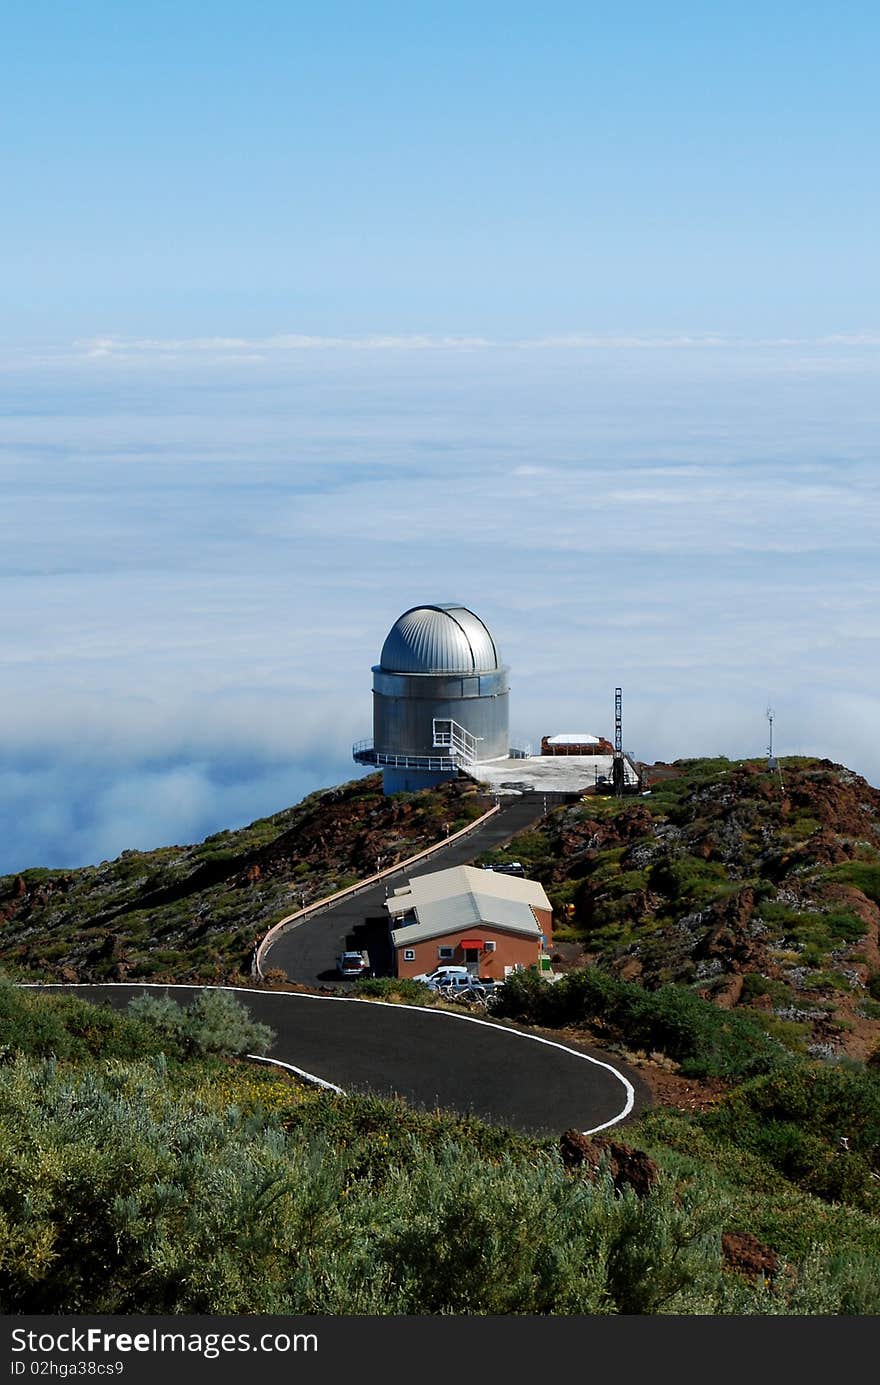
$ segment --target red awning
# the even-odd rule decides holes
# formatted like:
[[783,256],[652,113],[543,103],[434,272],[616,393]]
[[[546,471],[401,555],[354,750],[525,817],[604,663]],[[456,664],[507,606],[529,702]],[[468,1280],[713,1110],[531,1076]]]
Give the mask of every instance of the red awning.
[[459,945],[464,949],[475,949],[482,950],[484,946],[483,940],[467,939],[462,939]]

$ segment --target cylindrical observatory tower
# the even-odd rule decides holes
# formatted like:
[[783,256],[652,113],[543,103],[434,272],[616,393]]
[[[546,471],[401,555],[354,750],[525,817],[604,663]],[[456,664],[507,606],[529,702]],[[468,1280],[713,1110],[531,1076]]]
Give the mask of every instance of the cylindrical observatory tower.
[[373,667],[373,740],[355,745],[353,755],[359,763],[382,765],[385,794],[431,787],[471,768],[476,761],[506,757],[509,752],[508,675],[488,627],[469,609],[455,602],[412,607],[398,618],[384,642],[379,664]]

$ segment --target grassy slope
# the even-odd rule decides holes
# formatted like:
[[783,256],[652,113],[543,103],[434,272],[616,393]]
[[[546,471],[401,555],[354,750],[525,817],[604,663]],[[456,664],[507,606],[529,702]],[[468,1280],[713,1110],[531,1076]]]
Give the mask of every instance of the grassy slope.
[[[723,1299],[736,1311],[877,1312],[869,1265],[880,1257],[880,1079],[876,1069],[824,1062],[821,1053],[867,1050],[877,1041],[877,935],[879,794],[850,772],[822,761],[783,762],[785,791],[756,764],[706,761],[678,765],[646,799],[621,803],[597,799],[560,810],[495,857],[521,858],[543,880],[560,913],[572,906],[559,946],[652,993],[670,981],[687,1006],[665,1004],[663,1022],[679,1038],[691,1024],[700,1058],[703,1024],[691,1003],[698,991],[718,1004],[802,1055],[739,1085],[733,1062],[726,1091],[702,1114],[655,1109],[620,1134],[656,1158],[675,1206],[702,1205],[712,1210],[714,1231],[752,1232],[792,1265],[769,1298],[745,1286],[746,1298]],[[387,850],[390,830],[400,839],[449,815],[449,805],[429,795],[383,805],[368,780],[254,826],[175,854],[171,885],[190,901],[203,893],[189,888],[214,852],[232,853],[210,891],[231,892],[318,872],[338,838],[355,843],[349,858],[369,868],[371,855]],[[369,1219],[368,1196],[387,1197],[386,1178],[396,1169],[409,1179],[423,1144],[451,1139],[480,1178],[483,1154],[502,1157],[508,1137],[438,1117],[439,1127],[399,1106],[351,1100],[307,1103],[283,1116],[290,1135],[327,1139],[356,1172],[360,1213]],[[59,921],[78,948],[89,938],[71,900],[78,882],[88,903],[90,872],[67,872],[75,878],[58,903],[30,898],[40,881],[8,881],[6,901],[28,901],[5,922],[6,938],[18,936],[33,967]],[[143,910],[143,869],[129,871],[124,855],[108,887],[156,924],[166,918],[167,901]],[[197,976],[212,964],[211,940],[183,930],[175,962]],[[511,1152],[527,1176],[549,1152],[521,1143]],[[396,1229],[406,1239],[406,1220],[431,1196],[416,1180],[406,1185],[411,1207]],[[737,1027],[707,1029],[712,1045],[726,1045]],[[717,1297],[690,1311],[728,1311]],[[134,946],[117,924],[118,948]],[[624,1311],[648,1311],[635,1296]],[[842,1152],[841,1137],[848,1138],[854,1159]],[[149,937],[139,955],[150,964]],[[665,1305],[684,1312],[682,1297]]]
[[21,978],[97,981],[136,979],[218,982],[233,980],[247,970],[252,943],[277,919],[299,907],[300,899],[315,900],[375,871],[378,856],[387,866],[444,836],[447,821],[456,829],[491,806],[469,785],[450,785],[437,792],[382,797],[379,776],[372,776],[311,796],[300,804],[237,831],[218,832],[198,845],[124,852],[117,860],[75,870],[29,870],[0,879],[0,935],[4,965]]
[[[878,1312],[880,1300],[871,1266],[880,1254],[880,1219],[850,1205],[831,1206],[801,1190],[755,1154],[736,1150],[690,1117],[652,1112],[626,1136],[653,1154],[662,1169],[661,1186],[647,1199],[616,1198],[602,1180],[594,1191],[581,1173],[562,1170],[553,1146],[449,1115],[410,1111],[402,1103],[304,1092],[285,1077],[220,1058],[162,1060],[148,1025],[68,999],[0,990],[0,1212],[5,1248],[0,1260],[0,1309],[15,1312],[672,1312],[801,1313]],[[784,1258],[770,1289],[743,1278],[725,1265],[720,1238],[725,1231],[755,1231]],[[44,1055],[68,1035],[68,1056],[47,1065]]]

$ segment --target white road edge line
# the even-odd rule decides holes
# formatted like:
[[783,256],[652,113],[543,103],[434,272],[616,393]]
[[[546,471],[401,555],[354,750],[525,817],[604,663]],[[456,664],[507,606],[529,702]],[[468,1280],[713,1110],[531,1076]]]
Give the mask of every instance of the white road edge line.
[[255,1054],[246,1054],[245,1056],[248,1060],[281,1068],[291,1072],[308,1082],[340,1095],[346,1095],[345,1090],[337,1085],[284,1061]]
[[[555,1048],[609,1071],[620,1081],[626,1092],[625,1106],[618,1115],[600,1125],[581,1132],[585,1136],[596,1134],[622,1121],[633,1109],[635,1098],[634,1088],[627,1078],[610,1064],[558,1042],[479,1018],[450,1011],[442,1011],[423,1006],[401,1006],[394,1007],[403,1012],[411,1011],[483,1025],[522,1039],[529,1040]],[[175,989],[204,990],[215,989],[253,995],[273,995],[282,997],[353,1004],[389,1004],[386,1002],[347,996],[324,996],[290,992],[275,992],[259,991],[255,988],[237,986],[199,985],[195,983],[151,983],[131,981],[112,983],[15,983],[24,988],[43,988],[47,987],[76,989],[110,987],[170,990]],[[323,1085],[334,1087],[331,1082]]]

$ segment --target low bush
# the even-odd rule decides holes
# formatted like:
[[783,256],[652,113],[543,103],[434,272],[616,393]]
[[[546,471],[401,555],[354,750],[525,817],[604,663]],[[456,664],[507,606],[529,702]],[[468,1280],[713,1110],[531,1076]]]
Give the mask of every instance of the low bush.
[[699,907],[722,894],[730,892],[732,887],[728,874],[722,865],[706,861],[688,854],[662,857],[651,867],[648,878],[650,888],[663,894],[671,904],[683,908]]
[[842,1202],[876,1214],[880,1211],[880,1075],[860,1066],[817,1067],[799,1062],[782,1071],[744,1083],[701,1119],[704,1128],[731,1143],[755,1153],[804,1190],[831,1202]]
[[[666,1141],[661,1179],[645,1198],[564,1168],[554,1146],[446,1112],[430,1113],[378,1098],[304,1093],[265,1070],[217,1059],[110,1061],[103,1046],[128,1033],[157,1041],[186,1033],[187,1015],[169,1003],[147,1009],[154,1023],[100,1009],[97,1021],[48,997],[18,993],[19,1009],[0,991],[7,1036],[16,1035],[20,1051],[0,1065],[0,1311],[9,1314],[366,1314],[868,1314],[880,1311],[876,1272],[877,1220],[853,1210],[829,1207],[820,1223],[812,1200],[790,1188],[785,1220],[775,1223],[791,1247],[772,1283],[752,1282],[725,1269],[720,1234],[741,1224],[735,1180],[756,1185],[755,1226],[774,1247],[773,1208],[759,1202],[789,1185],[768,1164],[681,1112],[649,1111],[641,1124]],[[755,1081],[738,1117],[746,1123],[816,1111],[815,1138],[831,1140],[845,1111],[860,1154],[876,1136],[875,1088],[844,1072],[813,1086]],[[25,1056],[50,1038],[57,1047],[76,1024],[103,1055],[65,1063]],[[194,1009],[207,1044],[218,1022],[237,1018],[211,995]],[[593,980],[607,1008],[614,1004],[613,978]]]
[[876,904],[880,904],[880,863],[855,861],[835,866],[827,872],[827,878],[839,882],[853,885]]
[[[0,1267],[0,1310],[6,1313],[127,1314],[629,1314],[878,1311],[877,1285],[854,1252],[814,1258],[779,1275],[772,1290],[725,1273],[720,1238],[731,1207],[711,1175],[661,1182],[643,1199],[567,1171],[554,1151],[503,1149],[486,1158],[473,1143],[442,1128],[431,1148],[414,1128],[401,1143],[401,1155],[382,1160],[380,1134],[394,1123],[390,1107],[377,1129],[345,1139],[284,1129],[272,1115],[177,1104],[160,1062],[61,1074],[52,1063],[21,1059],[0,1070],[0,1213],[4,1228],[4,1254]],[[359,1163],[370,1144],[373,1177],[362,1177]]]
[[71,995],[57,995],[18,987],[7,981],[0,981],[0,1053],[10,1057],[15,1054],[73,1060],[95,1055],[124,1059],[135,1059],[155,1053],[161,1047],[154,1029],[103,1006],[92,1004]]
[[745,1077],[771,1071],[787,1061],[789,1055],[781,1044],[768,1035],[756,1016],[722,1011],[684,987],[670,984],[651,992],[596,968],[569,972],[552,985],[532,973],[518,973],[508,979],[495,1001],[494,1014],[550,1027],[595,1021],[630,1048],[662,1052],[679,1063],[683,1072],[695,1076]]
[[767,977],[759,973],[752,972],[744,974],[743,981],[743,998],[748,1000],[758,996],[768,995],[774,1004],[782,1006],[790,1004],[792,1000],[792,990],[786,983],[779,980]]
[[166,1041],[172,1051],[195,1055],[216,1054],[242,1055],[250,1053],[261,1055],[266,1053],[274,1041],[274,1032],[267,1026],[253,1019],[246,1007],[228,991],[203,989],[199,992],[190,1006],[184,1009],[167,995],[160,997],[145,994],[132,1000],[128,1007],[128,1014],[151,1028]]
[[172,1058],[190,1055],[265,1053],[275,1038],[270,1028],[253,1020],[245,1006],[227,991],[202,990],[187,1010],[169,997],[144,994],[130,1002],[125,1013],[69,995],[57,995],[20,988],[0,981],[0,1053],[77,1060],[93,1055],[130,1061],[163,1052]]
[[769,926],[784,945],[793,946],[799,950],[805,964],[820,969],[824,967],[828,954],[843,944],[855,942],[864,936],[867,925],[850,910],[836,909],[824,912],[799,910],[774,900],[765,900],[760,904],[759,913],[761,922]]
[[358,997],[392,1001],[398,1003],[423,1004],[431,1002],[435,994],[423,983],[407,978],[383,977],[358,979],[353,988],[353,994]]

